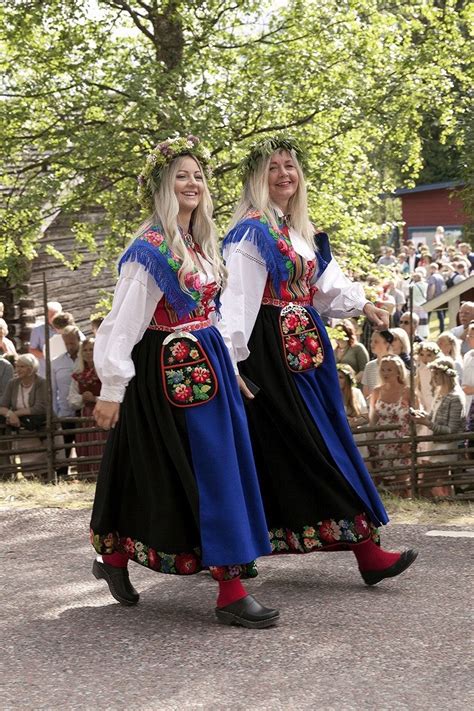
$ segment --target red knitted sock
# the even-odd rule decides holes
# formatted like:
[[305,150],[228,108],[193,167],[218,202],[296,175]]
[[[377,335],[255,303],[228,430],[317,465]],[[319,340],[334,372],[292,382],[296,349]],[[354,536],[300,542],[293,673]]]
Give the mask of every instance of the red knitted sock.
[[248,595],[239,577],[226,581],[218,581],[219,589],[219,593],[217,599],[217,607],[220,608],[224,607]]
[[357,560],[360,571],[376,571],[383,570],[390,567],[396,563],[400,557],[400,553],[390,552],[384,550],[370,539],[361,543],[353,545],[352,549]]
[[126,568],[128,564],[128,555],[115,551],[114,553],[102,555],[103,562],[114,567],[122,568]]

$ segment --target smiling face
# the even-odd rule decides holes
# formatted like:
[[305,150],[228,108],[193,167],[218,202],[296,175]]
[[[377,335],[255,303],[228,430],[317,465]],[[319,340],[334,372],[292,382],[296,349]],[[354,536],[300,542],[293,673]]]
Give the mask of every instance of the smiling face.
[[33,374],[33,368],[25,363],[21,362],[17,362],[15,366],[15,370],[16,374],[20,380],[26,379],[30,378]]
[[287,212],[288,203],[290,199],[297,191],[299,180],[297,169],[294,161],[291,155],[286,151],[277,151],[271,156],[268,175],[269,197],[272,203],[279,207],[283,212]]
[[189,156],[185,156],[180,159],[174,185],[174,191],[178,201],[180,213],[189,214],[199,205],[203,192],[203,177],[201,169],[195,160]]

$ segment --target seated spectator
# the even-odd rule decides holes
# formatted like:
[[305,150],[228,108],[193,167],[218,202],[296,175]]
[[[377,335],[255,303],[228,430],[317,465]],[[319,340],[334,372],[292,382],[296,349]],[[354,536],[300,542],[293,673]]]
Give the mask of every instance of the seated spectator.
[[417,329],[418,335],[423,338],[429,337],[428,314],[425,309],[424,305],[427,299],[427,283],[425,279],[426,275],[426,271],[424,267],[417,267],[412,277],[413,289],[413,311],[419,315],[419,325]]
[[37,375],[39,364],[37,359],[30,354],[19,355],[16,364],[16,377],[9,381],[0,402],[0,415],[4,417],[10,427],[19,428],[22,424],[29,429],[34,429],[44,423],[46,415],[46,383],[44,379]]
[[459,378],[459,382],[462,382],[463,364],[461,356],[461,341],[452,334],[449,330],[441,333],[436,342],[440,349],[442,356],[447,357],[452,359]]
[[[367,403],[360,389],[358,388],[354,370],[350,365],[339,363],[337,365],[338,377],[344,404],[345,411],[350,425],[352,429],[368,424],[368,408]],[[365,433],[361,433],[353,435],[360,453],[363,458],[368,457],[368,452],[367,447],[361,445],[366,437]]]
[[[80,345],[78,361],[73,371],[68,400],[72,408],[80,410],[82,417],[92,417],[94,408],[101,389],[101,383],[95,370],[93,358],[94,338],[86,338]],[[77,433],[76,438],[76,450],[79,457],[90,457],[103,456],[103,444],[95,445],[87,443],[99,440],[106,440],[108,432],[103,431],[91,433]],[[99,463],[78,462],[78,472],[83,475],[87,474],[91,475],[98,473]]]
[[[387,355],[380,358],[379,371],[380,384],[375,387],[370,397],[369,417],[371,425],[396,425],[396,430],[385,430],[374,432],[374,439],[380,440],[380,445],[368,447],[371,455],[380,457],[372,464],[375,472],[381,469],[388,469],[410,465],[410,444],[389,442],[387,440],[410,436],[409,423],[410,391],[407,386],[405,365],[397,355]],[[396,472],[394,478],[395,483],[406,483],[409,476],[407,472],[400,473]],[[411,495],[407,486],[396,492],[403,496]],[[390,475],[388,471],[379,479],[379,484]],[[385,455],[391,455],[395,458],[383,459]]]
[[474,302],[470,301],[466,301],[461,303],[461,305],[458,314],[459,325],[451,329],[451,333],[459,339],[461,340],[461,353],[463,356],[470,350],[471,346],[466,337],[467,335],[467,329],[471,321],[474,321]]
[[399,356],[403,362],[407,371],[410,371],[411,365],[411,351],[409,338],[405,330],[401,328],[391,328],[390,332],[394,338],[390,347],[390,353]]
[[377,266],[389,266],[396,265],[397,261],[393,247],[385,247],[385,252],[377,261]]
[[6,321],[2,318],[0,318],[0,356],[9,355],[16,355],[16,349],[13,342],[7,338],[8,332],[8,327]]
[[474,253],[472,252],[470,244],[463,242],[458,245],[458,249],[462,256],[468,260],[470,264],[470,268],[469,271],[472,271],[474,268]]
[[[46,381],[37,375],[39,365],[37,359],[31,354],[19,355],[16,364],[16,376],[9,381],[0,400],[0,423],[4,424],[12,431],[19,431],[20,427],[33,431],[41,429],[44,425],[46,420]],[[45,452],[30,453],[20,454],[25,449],[41,448],[43,445],[41,439],[37,436],[18,439],[10,449],[20,457],[22,466],[36,464],[45,468]]]
[[361,380],[365,366],[369,361],[369,355],[366,349],[358,340],[354,324],[348,318],[335,326],[336,347],[334,350],[336,363],[343,363],[349,365],[353,368],[357,382]]
[[[461,432],[465,426],[465,399],[457,381],[457,374],[452,360],[445,357],[436,360],[429,364],[429,368],[432,373],[432,381],[435,397],[430,411],[417,410],[412,417],[417,424],[422,424],[435,435],[453,434]],[[430,492],[433,497],[444,497],[452,495],[452,485],[432,486]],[[425,460],[429,463],[442,462],[448,463],[455,462],[458,458],[458,454],[441,455],[431,455]],[[441,452],[447,449],[452,449],[456,446],[455,442],[442,442],[434,441],[429,443],[429,450]],[[436,473],[436,478],[446,479],[449,471]]]
[[30,353],[38,359],[39,363],[39,369],[38,373],[41,377],[45,376],[46,370],[44,356],[45,339],[53,337],[54,331],[51,326],[51,323],[55,315],[62,311],[61,303],[52,301],[47,303],[48,313],[48,324],[41,323],[33,328],[31,332],[29,348]]
[[413,312],[411,317],[409,312],[407,311],[402,314],[399,325],[407,334],[410,340],[411,332],[413,335],[413,342],[416,343],[422,342],[423,339],[417,334],[417,329],[419,325],[419,315]]
[[0,401],[6,389],[7,385],[14,375],[14,369],[11,363],[6,359],[0,356]]
[[390,347],[393,341],[393,335],[388,331],[373,331],[370,341],[370,348],[375,358],[366,364],[361,381],[363,388],[363,395],[367,399],[379,382],[379,366],[382,357],[389,354]]

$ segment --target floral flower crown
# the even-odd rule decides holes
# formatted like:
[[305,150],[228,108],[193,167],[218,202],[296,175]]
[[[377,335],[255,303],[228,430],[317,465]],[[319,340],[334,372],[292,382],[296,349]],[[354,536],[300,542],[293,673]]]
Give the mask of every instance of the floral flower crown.
[[432,341],[422,341],[414,344],[414,353],[418,355],[422,350],[429,351],[435,354],[440,354],[440,349],[438,344]]
[[251,145],[248,155],[241,161],[239,168],[241,174],[242,182],[245,183],[249,177],[251,173],[255,171],[261,159],[267,158],[272,155],[275,151],[282,150],[290,152],[294,151],[299,163],[304,166],[305,160],[305,156],[302,149],[296,140],[292,137],[285,134],[277,134],[273,136],[264,138]]
[[356,382],[354,371],[352,367],[347,364],[339,363],[337,363],[336,366],[337,370],[341,372],[345,375],[348,376],[351,382],[352,387],[357,387],[357,380]]
[[342,325],[338,324],[333,327],[327,327],[326,330],[331,340],[336,340],[349,341],[349,337],[346,333]]
[[203,168],[208,178],[213,174],[209,163],[211,158],[210,151],[202,145],[200,139],[192,135],[180,136],[169,138],[157,145],[148,156],[144,167],[138,178],[137,198],[141,206],[150,211],[154,208],[153,194],[159,185],[161,178],[163,167],[179,156],[190,155],[197,159]]
[[445,373],[450,377],[454,378],[457,376],[457,372],[451,367],[448,364],[441,361],[434,361],[428,364],[428,369],[435,369]]

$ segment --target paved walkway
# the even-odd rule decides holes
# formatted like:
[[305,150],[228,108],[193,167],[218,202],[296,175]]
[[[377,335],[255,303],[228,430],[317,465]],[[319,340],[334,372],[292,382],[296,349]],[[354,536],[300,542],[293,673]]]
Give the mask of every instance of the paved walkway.
[[[87,541],[88,511],[38,510],[0,511],[1,589],[0,709],[128,710],[177,710],[190,709],[262,711],[437,710],[464,711],[472,706],[468,700],[472,676],[469,611],[472,606],[472,591],[468,586],[468,554],[473,538],[425,535],[431,527],[390,525],[384,536],[386,547],[415,546],[421,550],[417,563],[401,577],[370,589],[362,584],[351,553],[317,554],[266,559],[260,563],[260,576],[247,586],[260,600],[281,608],[281,624],[277,628],[255,631],[218,626],[213,615],[215,584],[205,573],[187,579],[156,574],[135,565],[131,566],[133,581],[143,597],[136,608],[122,608],[111,599],[104,583],[96,581],[90,574],[92,555]],[[441,533],[449,527],[432,526]]]

